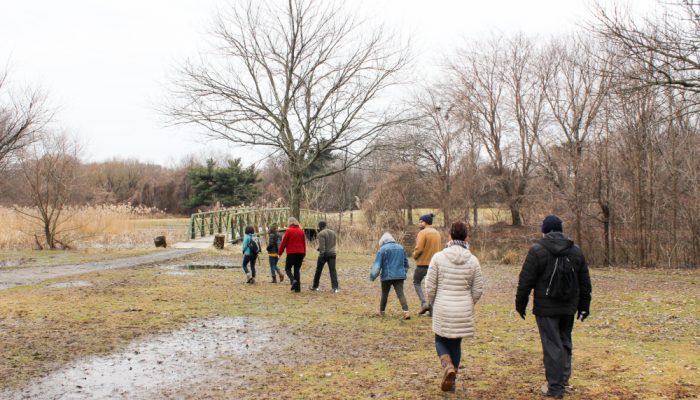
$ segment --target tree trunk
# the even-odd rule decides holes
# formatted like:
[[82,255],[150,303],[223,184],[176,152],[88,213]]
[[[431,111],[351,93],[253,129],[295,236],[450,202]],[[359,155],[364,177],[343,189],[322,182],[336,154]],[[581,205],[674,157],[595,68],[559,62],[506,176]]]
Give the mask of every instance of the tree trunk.
[[478,205],[475,203],[473,206],[473,225],[474,229],[478,228]]
[[516,204],[511,204],[510,207],[511,214],[512,220],[512,226],[522,226],[523,222],[522,221],[522,217],[521,212],[518,205]]
[[291,175],[290,196],[290,212],[291,216],[298,219],[300,218],[301,200],[303,193],[303,176],[301,172],[294,171]]
[[408,205],[407,212],[407,223],[408,225],[412,225],[414,224],[413,219],[413,208],[412,204],[409,203]]

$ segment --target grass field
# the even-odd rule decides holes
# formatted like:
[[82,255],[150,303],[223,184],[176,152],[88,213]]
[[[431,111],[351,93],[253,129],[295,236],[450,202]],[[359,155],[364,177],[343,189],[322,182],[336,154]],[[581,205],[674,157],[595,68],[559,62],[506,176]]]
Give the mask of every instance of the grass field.
[[[68,278],[0,291],[0,388],[16,387],[82,356],[108,353],[122,348],[134,339],[178,328],[189,321],[215,316],[250,316],[269,320],[293,334],[278,337],[284,348],[271,362],[262,360],[246,378],[246,385],[229,389],[224,380],[218,389],[189,384],[177,390],[178,395],[188,398],[275,398],[292,399],[441,398],[438,388],[438,365],[429,318],[413,316],[410,321],[401,321],[398,302],[392,293],[385,318],[372,317],[379,300],[379,283],[367,281],[370,255],[342,253],[338,256],[341,294],[330,294],[327,274],[323,275],[321,292],[307,291],[314,265],[313,255],[304,262],[301,294],[290,293],[286,284],[267,284],[263,267],[259,284],[246,286],[239,270],[198,270],[191,276],[171,276],[154,267],[107,271],[79,276],[92,287],[56,289],[48,285]],[[607,270],[592,271],[594,290],[590,319],[575,326],[573,384],[577,390],[571,399],[664,399],[695,398],[700,391],[700,319],[700,275],[697,271]],[[487,284],[484,297],[477,307],[477,336],[463,344],[463,369],[455,398],[532,399],[543,380],[539,339],[532,315],[522,322],[512,309],[518,266],[483,265]],[[418,305],[413,288],[406,284],[408,301],[413,313]],[[225,257],[236,257],[235,251],[229,251]],[[211,251],[197,259],[211,257]]]

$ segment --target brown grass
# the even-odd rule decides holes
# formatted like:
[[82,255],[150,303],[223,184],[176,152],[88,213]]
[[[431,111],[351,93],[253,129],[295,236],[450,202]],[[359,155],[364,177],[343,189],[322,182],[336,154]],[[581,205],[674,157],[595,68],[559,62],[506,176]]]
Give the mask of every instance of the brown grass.
[[[338,260],[341,294],[329,293],[328,275],[323,275],[320,292],[307,291],[315,261],[312,255],[304,262],[301,294],[290,294],[288,286],[265,283],[266,269],[261,267],[261,283],[246,286],[239,270],[202,270],[189,277],[168,276],[156,267],[108,271],[80,276],[95,286],[69,289],[50,289],[48,283],[0,291],[0,387],[17,386],[79,357],[111,352],[144,335],[170,330],[196,318],[245,315],[272,320],[297,334],[277,338],[289,346],[275,357],[275,363],[262,363],[246,377],[246,387],[229,390],[223,370],[220,391],[195,384],[179,388],[178,395],[188,398],[273,398],[290,399],[441,398],[438,388],[439,365],[435,354],[430,318],[417,317],[401,322],[398,301],[391,295],[386,318],[371,317],[379,302],[379,284],[366,279],[372,254],[339,253]],[[590,320],[576,324],[573,385],[578,389],[571,399],[693,398],[700,390],[698,343],[700,296],[698,272],[605,270],[593,270],[594,298]],[[522,322],[513,310],[513,297],[519,266],[483,265],[487,285],[484,297],[477,307],[477,337],[463,343],[463,369],[456,398],[533,399],[543,380],[539,339],[532,315]],[[411,286],[405,285],[410,308],[415,312],[418,303]],[[222,253],[224,257],[236,257],[235,250]],[[237,369],[233,359],[229,368]]]
[[[59,228],[63,232],[61,239],[75,248],[128,248],[151,247],[153,236],[166,235],[171,243],[184,240],[186,236],[188,219],[184,218],[172,218],[154,209],[143,207],[134,207],[128,205],[109,205],[72,207],[65,210],[64,214],[68,217]],[[30,249],[34,247],[34,235],[42,236],[42,227],[36,220],[21,216],[10,208],[0,206],[0,218],[3,222],[0,226],[0,249]],[[23,208],[24,212],[35,213],[32,208]]]

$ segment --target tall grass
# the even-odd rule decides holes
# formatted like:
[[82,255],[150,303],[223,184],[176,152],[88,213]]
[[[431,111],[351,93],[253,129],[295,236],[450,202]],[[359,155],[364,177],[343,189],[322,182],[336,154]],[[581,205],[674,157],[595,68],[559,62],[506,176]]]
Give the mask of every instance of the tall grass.
[[[187,219],[170,217],[158,210],[146,207],[135,207],[128,204],[121,205],[104,205],[69,207],[63,211],[65,218],[60,222],[61,240],[75,248],[128,248],[151,247],[154,236],[165,235],[169,242],[184,241],[187,230]],[[0,249],[27,249],[35,247],[35,235],[41,240],[43,233],[43,227],[38,220],[21,215],[10,208],[0,206]],[[31,208],[23,208],[22,211],[33,215],[37,212]]]

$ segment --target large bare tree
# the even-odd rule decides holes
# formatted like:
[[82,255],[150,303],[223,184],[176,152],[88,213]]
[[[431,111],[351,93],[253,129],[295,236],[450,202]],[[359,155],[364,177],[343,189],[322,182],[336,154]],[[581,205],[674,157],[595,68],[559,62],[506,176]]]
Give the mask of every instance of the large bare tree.
[[[249,0],[232,2],[230,7],[218,14],[212,33],[215,46],[212,51],[202,54],[199,60],[185,62],[173,87],[174,102],[167,106],[167,113],[174,122],[199,125],[210,138],[228,140],[239,145],[266,147],[271,154],[281,154],[286,159],[290,177],[289,190],[292,214],[298,216],[304,184],[345,170],[358,162],[372,151],[374,141],[384,130],[402,121],[402,111],[381,100],[386,89],[398,83],[398,73],[408,62],[406,46],[400,45],[381,28],[371,29],[362,21],[349,14],[336,3],[313,0],[268,1],[261,4]],[[329,154],[337,161],[319,169],[318,161]]]

